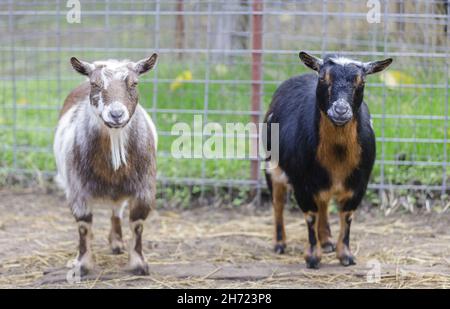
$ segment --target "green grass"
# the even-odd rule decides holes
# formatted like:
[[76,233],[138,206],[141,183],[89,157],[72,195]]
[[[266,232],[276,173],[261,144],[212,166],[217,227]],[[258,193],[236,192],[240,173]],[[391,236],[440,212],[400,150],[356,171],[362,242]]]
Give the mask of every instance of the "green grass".
[[[75,72],[71,72],[66,63],[61,63],[61,75],[67,77],[74,77],[74,80],[61,80],[60,85],[62,91],[58,92],[58,84],[52,72],[46,72],[51,79],[47,80],[36,78],[16,81],[16,96],[17,110],[13,109],[13,85],[11,81],[4,81],[0,87],[0,148],[0,168],[7,169],[11,168],[53,171],[55,167],[51,147],[53,140],[53,131],[57,122],[57,107],[61,106],[65,95],[83,79],[77,79]],[[239,111],[246,111],[250,110],[251,87],[248,83],[228,84],[210,84],[185,82],[175,91],[170,91],[170,82],[160,82],[157,87],[156,105],[158,109],[192,109],[203,110],[205,106],[205,87],[207,87],[208,111],[229,110],[235,113],[224,115],[209,114],[207,121],[223,123],[228,122],[249,122],[249,115],[238,115]],[[444,116],[445,112],[446,89],[420,88],[404,88],[396,89],[375,87],[372,85],[382,83],[378,74],[369,78],[365,97],[373,114]],[[208,178],[225,180],[230,179],[241,180],[249,178],[250,163],[245,160],[227,160],[175,159],[169,156],[174,136],[160,135],[158,166],[159,175],[165,177],[199,178],[203,175]],[[446,129],[444,120],[428,119],[386,119],[374,118],[374,126],[377,137],[391,138],[444,139]],[[429,143],[418,141],[403,143],[389,141],[382,144],[377,141],[377,159],[394,160],[400,159],[408,161],[441,162],[450,154],[443,143]],[[410,183],[414,181],[424,184],[441,184],[443,173],[441,166],[384,165],[385,181],[398,184]],[[292,56],[265,57],[264,74],[264,81],[278,81],[306,71]],[[190,70],[194,80],[203,80],[207,74],[203,61],[189,61],[168,63],[161,60],[158,69],[158,79],[171,81],[183,71]],[[210,80],[251,80],[249,57],[234,58],[234,64],[226,65],[226,69],[212,65],[209,72]],[[170,133],[173,125],[178,122],[193,123],[193,114],[161,112],[154,117],[159,132]],[[394,68],[414,77],[414,84],[445,84],[445,76],[424,70],[413,70],[408,67],[394,66]],[[152,81],[154,72],[140,82],[141,103],[147,108],[153,107],[154,85]],[[277,85],[269,84],[264,86],[263,103],[265,110]],[[381,170],[378,164],[373,174],[372,182],[379,182]],[[12,151],[15,140],[18,147],[17,152]]]

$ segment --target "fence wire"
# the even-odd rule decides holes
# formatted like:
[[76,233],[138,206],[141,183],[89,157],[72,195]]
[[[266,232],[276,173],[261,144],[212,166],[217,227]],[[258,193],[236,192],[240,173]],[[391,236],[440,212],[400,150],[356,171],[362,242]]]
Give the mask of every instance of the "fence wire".
[[[160,138],[158,154],[158,175],[160,183],[190,185],[189,193],[201,195],[212,187],[216,193],[223,188],[264,188],[265,184],[258,162],[252,163],[249,158],[227,159],[175,159],[171,154],[171,145],[176,138],[171,131],[174,124],[180,122],[192,123],[194,115],[201,115],[204,123],[217,122],[221,124],[238,122],[261,121],[275,88],[285,79],[308,71],[298,60],[299,49],[320,56],[333,52],[365,61],[393,57],[395,62],[387,73],[368,78],[365,97],[372,114],[377,138],[377,159],[370,185],[373,189],[423,190],[444,193],[449,189],[448,169],[449,39],[449,2],[445,0],[380,1],[306,0],[293,1],[245,0],[212,1],[202,0],[154,0],[148,1],[90,0],[80,1],[80,22],[69,22],[76,1],[24,1],[0,0],[0,175],[23,173],[53,175],[55,168],[52,152],[53,133],[64,98],[83,79],[70,68],[69,57],[75,56],[88,61],[112,58],[138,60],[155,51],[160,55],[158,67],[140,82],[141,104],[148,110],[156,124]],[[380,7],[380,22],[368,23],[368,12]]]

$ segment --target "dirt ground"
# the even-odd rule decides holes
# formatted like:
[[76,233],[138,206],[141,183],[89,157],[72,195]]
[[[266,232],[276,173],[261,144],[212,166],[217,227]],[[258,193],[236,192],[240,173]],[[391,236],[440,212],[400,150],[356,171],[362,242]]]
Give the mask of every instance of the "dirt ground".
[[[144,248],[151,274],[147,277],[134,277],[123,270],[127,260],[127,253],[116,257],[110,253],[107,240],[110,212],[107,208],[97,208],[94,213],[94,248],[98,270],[80,283],[67,283],[65,264],[75,257],[77,242],[76,227],[61,194],[47,194],[34,190],[0,189],[0,288],[24,287],[33,288],[196,288],[413,288],[450,288],[450,214],[392,214],[386,217],[377,210],[357,212],[352,228],[352,247],[358,265],[346,268],[339,265],[333,253],[323,257],[321,270],[306,270],[303,258],[303,249],[306,242],[306,231],[301,211],[287,211],[285,215],[288,241],[287,254],[277,255],[272,252],[272,217],[270,209],[256,209],[252,206],[237,208],[198,208],[191,210],[159,210],[145,223]],[[331,215],[333,236],[337,234],[338,226],[337,215]],[[124,228],[126,240],[129,235],[126,222]]]

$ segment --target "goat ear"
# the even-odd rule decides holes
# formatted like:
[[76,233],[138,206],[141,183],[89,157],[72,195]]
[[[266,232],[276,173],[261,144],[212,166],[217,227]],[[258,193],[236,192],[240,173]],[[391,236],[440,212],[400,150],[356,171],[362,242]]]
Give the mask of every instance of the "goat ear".
[[379,72],[384,70],[385,69],[392,63],[393,59],[392,58],[388,58],[383,60],[371,62],[365,62],[363,66],[365,74],[371,74]]
[[302,50],[299,54],[299,56],[302,62],[308,67],[318,72],[323,64],[323,60],[319,58],[313,56],[303,51]]
[[80,60],[75,57],[72,57],[70,60],[71,63],[73,68],[78,72],[83,75],[89,76],[92,72],[94,69],[94,65],[87,62],[83,61]]
[[155,52],[153,55],[149,57],[139,61],[138,62],[134,64],[134,71],[139,75],[143,74],[147,72],[153,68],[155,66],[158,56]]

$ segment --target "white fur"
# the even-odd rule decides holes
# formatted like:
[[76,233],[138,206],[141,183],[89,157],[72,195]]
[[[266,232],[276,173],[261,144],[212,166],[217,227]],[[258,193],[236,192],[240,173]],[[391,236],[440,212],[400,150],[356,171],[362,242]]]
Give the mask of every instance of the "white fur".
[[[84,203],[82,199],[76,199],[77,202],[72,204],[71,208],[73,215],[77,218],[81,218],[86,216],[92,213],[92,204],[90,199],[84,201]],[[70,186],[66,187],[66,196],[69,197],[72,195],[76,194],[80,194],[81,188],[81,184],[78,182],[76,186],[77,189],[74,190],[75,185]],[[69,192],[69,188],[70,188],[76,192]],[[73,179],[70,180],[73,181]]]
[[107,60],[101,60],[93,62],[93,65],[97,67],[99,66],[103,66],[108,69],[111,70],[119,70],[123,68],[126,69],[127,67],[131,62],[128,60],[122,60],[111,59]]
[[348,58],[342,57],[338,57],[334,58],[329,58],[336,64],[338,64],[344,66],[350,64],[355,64],[361,66],[363,66],[363,64],[362,62],[353,60]]
[[130,239],[129,246],[129,256],[128,269],[135,269],[141,267],[145,267],[146,263],[143,257],[135,250],[137,238],[136,240],[136,233],[135,231],[137,226],[140,225],[142,226],[144,222],[143,220],[136,220],[138,221],[130,222],[130,228],[132,232],[132,238]]
[[76,128],[71,120],[73,117],[76,106],[74,106],[64,114],[60,120],[56,131],[53,150],[56,160],[56,164],[58,173],[55,179],[58,184],[63,188],[67,188],[67,169],[66,165],[67,161],[67,157],[71,152],[73,148],[75,137],[75,130]]
[[95,69],[95,65],[88,62],[83,61],[79,60],[81,63],[83,65],[88,67],[90,71],[93,71]]
[[103,104],[103,99],[99,100],[99,107],[98,109],[100,113],[101,111],[101,117],[104,121],[114,123],[114,121],[110,116],[110,112],[114,110],[120,110],[124,113],[120,120],[121,123],[124,123],[128,121],[130,116],[128,110],[125,105],[120,102],[116,101],[115,101],[107,106],[105,109],[104,105],[100,111],[100,103]]
[[127,157],[128,130],[128,125],[123,128],[117,129],[109,129],[111,149],[111,156],[113,168],[114,170],[118,170],[122,164],[127,165],[126,157]]
[[[99,127],[99,118],[92,110],[88,95],[81,102],[72,106],[60,119],[56,130],[53,148],[56,160],[57,172],[55,179],[56,183],[64,190],[68,198],[70,194],[69,189],[70,166],[67,165],[70,157],[73,153],[75,142],[84,146],[85,148],[87,141],[84,134],[86,129],[91,130]],[[77,180],[72,177],[70,180],[73,185],[77,185],[76,182]],[[78,214],[82,216],[83,212]]]
[[[75,140],[81,144],[86,143],[85,138],[82,132],[96,128],[102,125],[100,117],[93,110],[87,96],[79,105],[75,105],[63,115],[58,124],[55,136],[54,145],[54,153],[56,160],[57,169],[58,173],[55,179],[60,186],[67,191],[68,188],[68,167],[67,165],[68,157],[72,154]],[[110,134],[111,152],[111,163],[115,171],[123,165],[127,165],[127,146],[129,131],[129,123],[125,127],[118,129],[107,129]],[[156,150],[158,139],[156,128],[152,120],[146,111],[138,103],[135,113],[142,114],[154,139],[155,149]],[[74,117],[74,112],[78,107],[77,119],[84,119],[86,123],[72,118]],[[100,98],[99,105],[103,104]]]
[[125,200],[118,202],[113,203],[113,215],[121,220],[123,220],[125,211],[128,206],[129,201],[127,200],[129,199],[125,199]]
[[267,165],[267,169],[268,173],[270,173],[274,182],[288,184],[289,182],[288,178],[285,172],[278,166],[278,162],[276,163],[270,161]]
[[150,116],[149,115],[142,106],[138,104],[136,110],[136,112],[139,112],[143,114],[146,120],[154,139],[155,151],[157,150],[158,138],[156,128]]
[[97,106],[97,114],[100,115],[101,115],[102,112],[104,108],[104,103],[102,94],[101,93],[97,95],[99,98]]
[[109,86],[109,82],[110,80],[106,74],[105,69],[104,67],[101,71],[101,76],[103,84],[103,87],[106,91],[108,87]]
[[[104,112],[109,113],[105,107],[102,96],[100,96],[96,110],[91,104],[88,96],[84,98],[82,102],[71,107],[60,119],[56,130],[53,150],[56,159],[57,171],[56,182],[66,191],[66,195],[69,196],[69,167],[67,163],[70,155],[72,155],[75,142],[79,144],[84,148],[88,147],[85,132],[93,129],[97,129],[104,125],[101,117]],[[114,170],[119,169],[123,165],[127,165],[127,147],[130,124],[133,120],[132,118],[129,123],[124,127],[119,129],[107,129],[110,135],[111,151],[111,162]],[[142,106],[138,104],[135,113],[142,114],[153,137],[156,152],[158,140],[156,128],[151,118]],[[123,66],[125,62],[111,61],[113,62],[107,62],[119,66],[119,64]],[[125,108],[126,112],[124,117],[129,118],[128,110]],[[76,115],[73,113],[78,109]],[[110,115],[105,115],[106,119]],[[72,178],[72,182],[76,181]]]
[[[56,182],[66,191],[66,195],[70,195],[67,191],[69,187],[68,182],[69,167],[67,165],[68,159],[73,151],[75,141],[85,147],[89,147],[85,138],[84,132],[99,128],[102,124],[103,120],[94,111],[87,96],[83,101],[70,108],[61,118],[56,131],[53,150],[55,155],[58,174],[55,178]],[[110,134],[112,167],[116,170],[123,164],[126,165],[127,150],[126,148],[128,137],[129,126],[119,129],[107,129]],[[73,119],[76,108],[78,111],[76,115],[77,119]],[[103,104],[100,98],[99,106]]]
[[97,61],[92,64],[96,67],[102,66],[101,75],[104,89],[107,89],[111,80],[116,79],[124,80],[128,76],[129,68],[133,63],[127,60],[120,61],[116,60],[106,60],[104,61]]
[[81,267],[85,267],[89,270],[93,270],[95,268],[95,264],[91,247],[92,247],[91,243],[93,238],[92,231],[92,224],[80,221],[78,224],[79,229],[82,225],[87,231],[85,238],[87,251],[80,259],[79,252],[76,258],[67,262],[66,267],[72,269],[76,272],[80,271]]

